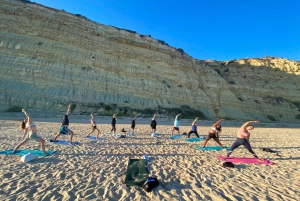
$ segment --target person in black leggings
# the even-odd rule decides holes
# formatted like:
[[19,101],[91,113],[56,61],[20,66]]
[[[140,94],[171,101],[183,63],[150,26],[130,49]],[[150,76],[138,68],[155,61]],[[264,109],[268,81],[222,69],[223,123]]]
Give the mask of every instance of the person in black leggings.
[[191,130],[188,134],[188,138],[190,138],[190,134],[194,133],[198,138],[200,138],[197,131],[197,119],[200,117],[198,117],[193,121],[192,125]]
[[114,114],[112,118],[111,127],[112,125],[111,134],[113,131],[115,135],[116,129],[116,124],[117,118],[117,114]]
[[219,123],[224,120],[226,119],[221,119],[216,122],[215,122],[211,128],[209,133],[204,142],[203,147],[204,149],[207,143],[210,139],[214,139],[222,148],[224,148],[222,144],[220,143],[219,139],[219,135],[221,132],[221,125]]
[[237,134],[237,138],[233,145],[231,147],[227,154],[227,159],[235,149],[242,145],[256,158],[258,158],[259,157],[255,154],[250,145],[249,138],[250,138],[250,134],[249,131],[254,129],[254,126],[249,124],[252,123],[257,123],[260,121],[249,121],[245,123],[244,123],[239,130]]

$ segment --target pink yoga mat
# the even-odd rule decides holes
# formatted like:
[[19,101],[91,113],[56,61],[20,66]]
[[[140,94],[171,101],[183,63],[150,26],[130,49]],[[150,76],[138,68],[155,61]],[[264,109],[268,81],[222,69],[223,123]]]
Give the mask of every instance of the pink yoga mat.
[[226,156],[217,156],[218,159],[222,161],[225,161],[234,163],[238,163],[253,164],[261,164],[272,165],[276,163],[270,161],[266,159],[261,158],[262,161],[261,161],[256,158],[252,158],[236,157],[228,157],[226,160]]

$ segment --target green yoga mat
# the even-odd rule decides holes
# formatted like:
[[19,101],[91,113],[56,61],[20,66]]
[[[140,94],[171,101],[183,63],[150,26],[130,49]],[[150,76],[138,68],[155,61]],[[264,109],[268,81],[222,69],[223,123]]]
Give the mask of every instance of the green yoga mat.
[[140,182],[147,180],[149,172],[148,173],[147,163],[146,159],[129,159],[125,180],[125,182],[124,183],[129,186],[138,186]]

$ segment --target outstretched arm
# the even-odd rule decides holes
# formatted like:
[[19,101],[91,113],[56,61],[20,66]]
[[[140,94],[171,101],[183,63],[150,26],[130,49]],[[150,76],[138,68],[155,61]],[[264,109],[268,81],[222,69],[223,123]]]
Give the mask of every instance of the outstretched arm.
[[199,117],[197,117],[193,122],[193,124],[195,124]]
[[71,104],[69,104],[68,107],[66,114],[67,115],[71,114],[70,113]]
[[26,109],[22,109],[23,114],[24,113],[28,120],[28,122],[31,122],[31,118],[30,117],[25,110]]
[[214,123],[212,127],[214,127],[222,121],[226,119],[221,119],[219,120],[218,121]]
[[177,119],[181,114],[181,113],[175,116],[177,117],[174,119]]
[[257,121],[248,121],[241,126],[241,128],[245,128],[246,127],[251,123],[259,123],[259,121],[255,120]]
[[155,113],[152,119],[153,121],[156,117],[156,114]]
[[93,125],[94,119],[94,118],[93,114],[90,114],[91,118],[91,122]]

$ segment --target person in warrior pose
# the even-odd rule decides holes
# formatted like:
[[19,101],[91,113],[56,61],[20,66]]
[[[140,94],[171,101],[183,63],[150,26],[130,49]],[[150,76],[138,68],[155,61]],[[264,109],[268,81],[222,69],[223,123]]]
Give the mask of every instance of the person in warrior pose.
[[90,114],[91,118],[91,121],[90,119],[92,129],[91,129],[90,133],[87,134],[87,137],[92,133],[97,130],[98,134],[97,132],[97,140],[99,137],[100,131],[97,127],[96,122],[95,122],[93,114]]
[[60,130],[56,135],[53,140],[54,143],[60,135],[63,134],[63,135],[68,134],[70,135],[70,145],[72,145],[72,141],[74,133],[73,131],[68,128],[69,126],[69,122],[68,115],[70,114],[71,106],[69,103],[68,108],[66,114],[63,116],[61,125]]
[[23,145],[29,140],[34,140],[40,143],[41,143],[41,148],[44,154],[48,154],[47,153],[45,150],[45,140],[38,136],[37,133],[37,128],[35,122],[34,124],[30,116],[26,113],[25,109],[22,109],[22,111],[25,115],[26,117],[26,119],[21,122],[20,129],[24,131],[22,139],[22,141],[14,148],[13,153],[14,153]]
[[193,121],[192,125],[191,130],[188,134],[188,138],[190,138],[190,134],[194,133],[198,138],[200,138],[197,131],[197,121],[199,117],[198,117]]
[[173,137],[173,134],[175,130],[179,133],[177,134],[180,134],[179,128],[180,124],[180,118],[178,117],[182,114],[178,114],[175,118],[174,123],[174,125],[171,132],[171,137]]

